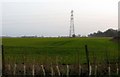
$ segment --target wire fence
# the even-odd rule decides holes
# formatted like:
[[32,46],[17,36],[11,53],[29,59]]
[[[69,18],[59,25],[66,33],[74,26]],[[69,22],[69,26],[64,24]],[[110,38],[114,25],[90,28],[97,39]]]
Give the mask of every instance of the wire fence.
[[[29,55],[26,54],[28,53],[17,54],[19,55],[13,54],[6,54],[3,44],[2,47],[2,76],[35,76],[47,76],[45,77],[52,76],[65,76],[69,77],[74,75],[75,76],[83,77],[90,76],[97,76],[101,77],[106,76],[119,76],[120,72],[119,48],[118,46],[118,51],[116,51],[117,53],[110,54],[106,48],[104,52],[105,53],[101,53],[97,54],[94,52],[97,50],[89,49],[89,48],[86,44],[84,48],[83,48],[85,52],[84,51],[84,55],[85,56],[81,56],[81,52],[78,52],[80,51],[76,49],[77,52],[73,54],[75,56],[69,55],[71,56],[64,56],[52,55],[52,56],[47,53],[46,52],[47,56],[42,55],[44,56],[36,58],[35,58],[31,55],[33,55],[37,57],[35,54]],[[102,55],[101,58],[98,57],[100,54]],[[118,56],[115,55],[117,54]],[[83,51],[82,54],[83,55]],[[12,59],[11,57],[12,55]],[[20,59],[21,61],[19,61]],[[22,57],[22,60],[21,59]],[[101,59],[101,62],[100,60]],[[10,62],[11,61],[13,62]]]

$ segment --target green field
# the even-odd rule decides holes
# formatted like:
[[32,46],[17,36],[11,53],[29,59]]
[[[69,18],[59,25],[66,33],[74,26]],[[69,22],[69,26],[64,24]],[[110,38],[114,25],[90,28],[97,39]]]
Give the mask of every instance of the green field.
[[[63,64],[74,64],[79,62],[80,63],[86,63],[86,59],[85,46],[86,44],[88,46],[88,50],[90,55],[90,62],[93,63],[94,61],[98,61],[96,62],[101,63],[106,62],[107,57],[109,61],[112,62],[117,60],[118,56],[118,46],[117,42],[113,42],[111,39],[113,38],[3,38],[2,42],[3,42],[5,58],[5,62],[8,63],[24,63],[22,62],[31,63],[36,63],[47,64],[51,63],[56,64],[56,63]],[[107,54],[108,56],[108,57],[106,56]]]

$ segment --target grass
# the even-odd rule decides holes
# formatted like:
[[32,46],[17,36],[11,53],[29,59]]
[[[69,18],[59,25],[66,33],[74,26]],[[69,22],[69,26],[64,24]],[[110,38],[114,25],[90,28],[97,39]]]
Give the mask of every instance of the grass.
[[[43,63],[41,64],[48,63],[46,64],[52,63],[50,62],[57,64],[55,63],[64,64],[74,64],[79,62],[82,63],[86,63],[85,46],[86,45],[88,45],[88,48],[90,56],[90,62],[93,63],[93,62],[96,58],[96,61],[100,63],[105,62],[106,62],[106,52],[108,52],[108,59],[112,62],[117,60],[118,54],[118,47],[116,42],[111,41],[111,38],[3,38],[2,41],[4,46],[5,60],[6,63],[24,63],[22,62],[31,63]],[[94,54],[95,56],[92,55]]]

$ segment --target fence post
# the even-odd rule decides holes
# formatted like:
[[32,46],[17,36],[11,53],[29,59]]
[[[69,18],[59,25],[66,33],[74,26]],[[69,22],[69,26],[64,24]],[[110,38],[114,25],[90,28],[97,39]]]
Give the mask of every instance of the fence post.
[[111,73],[110,63],[108,66],[108,73],[109,77],[110,77]]
[[116,74],[119,75],[119,72],[118,63],[116,63]]
[[35,73],[35,67],[33,63],[32,68],[32,76],[34,77]]
[[79,74],[78,72],[79,76],[82,74],[82,68],[80,64],[79,66]]
[[2,76],[5,76],[5,66],[4,53],[4,47],[5,46],[1,45],[2,53],[1,51],[2,55]]
[[92,72],[92,67],[89,63],[90,68],[89,69],[89,76],[91,76]]
[[23,64],[24,73],[24,77],[26,74],[26,66],[27,65]]
[[94,73],[95,77],[97,76],[97,68],[98,68],[96,64],[95,66],[95,72]]
[[89,58],[89,54],[87,45],[85,45],[86,56],[88,68],[88,76],[89,74],[89,63],[90,65]]
[[58,64],[56,67],[56,68],[58,72],[58,76],[60,76],[61,75]]
[[51,62],[51,76],[53,77],[54,73],[53,66]]
[[67,77],[69,77],[69,65],[67,65],[67,74],[66,72]]
[[16,75],[16,70],[17,64],[15,62],[14,66],[13,75]]
[[43,65],[41,65],[41,66],[43,73],[44,77],[46,75],[45,70]]

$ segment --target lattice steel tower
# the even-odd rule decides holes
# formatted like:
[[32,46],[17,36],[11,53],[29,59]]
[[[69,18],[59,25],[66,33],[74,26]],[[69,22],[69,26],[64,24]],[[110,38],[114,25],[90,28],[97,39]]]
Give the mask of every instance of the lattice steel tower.
[[70,28],[69,37],[75,37],[75,33],[74,26],[74,21],[73,10],[71,10],[71,14],[70,23]]

